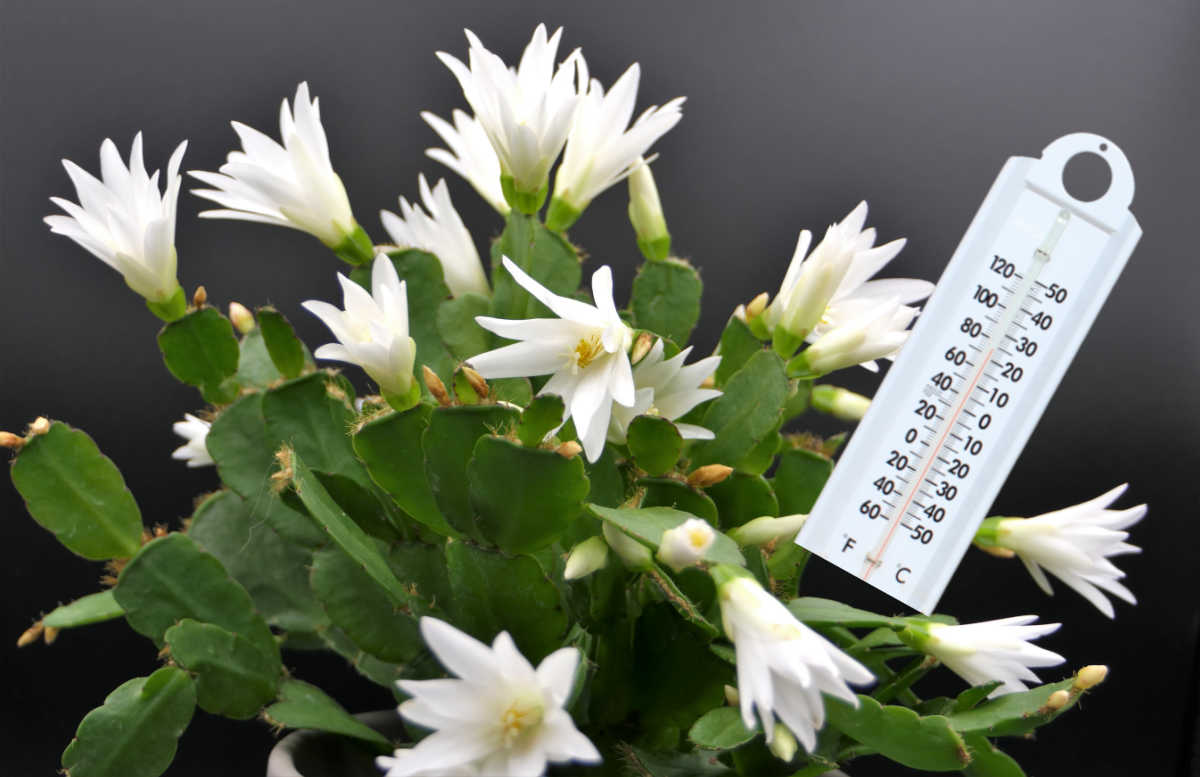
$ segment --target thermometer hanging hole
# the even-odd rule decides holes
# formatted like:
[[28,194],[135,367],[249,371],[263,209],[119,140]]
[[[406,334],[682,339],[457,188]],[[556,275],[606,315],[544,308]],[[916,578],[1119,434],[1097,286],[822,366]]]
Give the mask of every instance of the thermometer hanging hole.
[[[1083,151],[1072,156],[1063,168],[1062,177],[1063,186],[1069,196],[1080,202],[1093,202],[1103,197],[1108,191],[1112,183],[1112,170],[1107,161],[1098,154],[1088,151]],[[1107,144],[1102,143],[1099,147],[1101,151],[1107,151]]]

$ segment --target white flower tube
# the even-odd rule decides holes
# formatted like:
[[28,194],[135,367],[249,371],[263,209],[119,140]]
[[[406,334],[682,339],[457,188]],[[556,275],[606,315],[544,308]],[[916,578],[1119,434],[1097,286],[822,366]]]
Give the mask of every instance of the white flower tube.
[[487,134],[478,120],[463,111],[456,109],[452,112],[453,125],[427,110],[420,116],[434,129],[447,145],[449,149],[431,148],[426,150],[426,155],[448,167],[466,180],[496,210],[502,215],[507,215],[511,209],[504,197],[501,181],[501,166]]
[[218,203],[223,208],[200,212],[201,217],[254,221],[292,228],[312,234],[348,261],[361,265],[374,257],[369,239],[354,220],[345,187],[332,167],[327,140],[320,118],[318,98],[310,98],[307,82],[297,87],[293,108],[284,98],[280,111],[281,144],[258,130],[236,121],[231,123],[244,149],[231,152],[219,172],[190,171],[191,175],[216,188],[193,190],[194,194]]
[[409,335],[406,283],[400,280],[390,259],[381,253],[372,266],[372,288],[369,292],[339,273],[338,278],[343,291],[345,311],[329,303],[315,300],[305,301],[303,307],[318,317],[332,332],[339,342],[322,346],[313,353],[317,358],[341,361],[360,366],[378,383],[386,399],[397,409],[407,409],[419,399],[419,388],[413,377],[416,349],[415,342]]
[[1054,666],[1065,662],[1065,657],[1029,643],[1030,641],[1057,631],[1061,624],[1033,624],[1037,616],[1027,615],[970,624],[952,625],[913,619],[899,635],[908,645],[938,659],[974,687],[995,681],[1002,683],[990,696],[1027,690],[1026,682],[1039,682],[1031,668]]
[[503,266],[522,287],[560,318],[510,320],[481,316],[475,319],[484,328],[506,338],[521,341],[471,358],[467,363],[486,379],[552,375],[539,393],[561,395],[589,461],[596,461],[602,453],[614,403],[628,407],[635,404],[635,388],[628,353],[633,333],[618,315],[612,295],[612,273],[608,266],[601,267],[592,275],[592,289],[595,305],[555,294],[529,276],[507,257],[502,257]]
[[548,38],[545,26],[539,23],[516,69],[511,69],[469,30],[465,32],[470,44],[468,65],[443,51],[436,54],[459,81],[465,97],[488,138],[500,163],[505,199],[524,213],[535,213],[544,200],[550,168],[562,150],[570,130],[579,97],[575,81],[578,69],[583,59],[576,51],[556,68],[554,62],[561,36],[561,28]]
[[913,308],[901,305],[896,299],[870,305],[863,316],[847,321],[820,334],[810,346],[789,363],[789,369],[797,373],[807,373],[813,376],[821,376],[837,370],[893,355],[906,341],[909,335],[907,328],[917,311]]
[[592,79],[577,108],[562,161],[556,173],[554,192],[547,218],[547,227],[560,231],[570,226],[597,195],[626,177],[637,167],[643,164],[642,157],[656,141],[679,122],[684,98],[676,98],[663,105],[649,107],[628,127],[636,103],[641,67],[635,63],[615,82],[607,95],[598,79]]
[[57,196],[50,199],[69,215],[48,215],[44,220],[53,232],[70,238],[123,276],[127,285],[146,299],[154,313],[170,320],[180,317],[186,309],[186,301],[176,277],[177,255],[174,243],[178,195],[180,184],[179,168],[188,143],[184,140],[173,152],[168,162],[163,194],[159,194],[159,171],[149,176],[144,165],[142,135],[139,131],[133,141],[128,165],[124,164],[113,141],[107,138],[101,145],[101,179],[97,179],[69,160],[63,160],[63,164],[76,189],[79,205]]
[[186,461],[189,468],[193,468],[213,465],[214,461],[208,451],[206,444],[206,440],[211,424],[191,414],[185,414],[184,421],[175,422],[172,427],[174,433],[185,440],[185,444],[176,449],[172,454],[173,459]]
[[989,548],[1006,549],[1016,554],[1045,594],[1054,593],[1045,572],[1052,574],[1111,618],[1115,616],[1113,605],[1104,595],[1105,591],[1135,605],[1137,598],[1119,581],[1125,574],[1109,561],[1109,557],[1140,552],[1140,547],[1125,543],[1129,533],[1123,530],[1135,524],[1145,516],[1148,508],[1143,504],[1123,510],[1106,509],[1128,488],[1126,483],[1086,502],[1030,518],[995,517],[986,519],[976,536],[976,543]]
[[756,710],[769,744],[774,738],[777,715],[810,753],[816,745],[816,732],[823,727],[825,711],[823,693],[857,706],[858,700],[846,683],[864,684],[875,679],[867,669],[793,616],[781,602],[769,593],[742,569],[726,565],[717,565],[710,571],[717,586],[724,631],[735,646],[739,701],[743,722],[749,729],[754,727]]
[[382,223],[394,243],[401,248],[415,248],[434,254],[440,262],[446,283],[454,297],[470,292],[488,296],[490,291],[483,267],[472,237],[452,204],[445,180],[439,180],[431,190],[424,176],[420,174],[418,182],[423,209],[418,205],[410,204],[403,196],[399,200],[401,216],[385,210],[380,213]]
[[[659,338],[647,354],[633,369],[633,378],[636,392],[634,405],[630,406],[613,405],[607,438],[618,444],[625,442],[629,425],[637,415],[649,414],[660,416],[672,421],[684,415],[701,403],[722,395],[720,390],[699,387],[719,367],[720,357],[707,357],[685,367],[684,362],[692,349],[691,345],[670,359],[664,360],[664,343]],[[675,423],[683,439],[712,439],[714,435],[711,430],[695,424]]]
[[421,681],[401,680],[396,685],[411,698],[400,705],[399,713],[411,723],[434,731],[411,748],[398,750],[394,758],[380,758],[377,763],[391,777],[446,774],[518,775],[537,777],[552,763],[599,763],[602,755],[576,727],[565,707],[573,688],[580,652],[574,647],[561,648],[547,656],[536,669],[522,656],[507,632],[501,632],[490,647],[442,621],[424,616],[419,625],[426,644],[454,678]]

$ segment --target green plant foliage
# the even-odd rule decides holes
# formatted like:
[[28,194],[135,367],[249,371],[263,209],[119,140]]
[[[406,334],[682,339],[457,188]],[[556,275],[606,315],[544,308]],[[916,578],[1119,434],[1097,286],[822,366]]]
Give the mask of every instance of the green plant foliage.
[[467,469],[470,503],[474,511],[476,526],[484,538],[508,553],[527,553],[541,549],[560,538],[582,510],[590,488],[581,456],[566,458],[550,450],[528,448],[501,437],[485,436],[478,440]]
[[398,517],[393,517],[385,507],[383,502],[370,490],[351,479],[344,476],[316,472],[314,474],[339,507],[367,534],[375,538],[389,542],[402,539],[402,533],[406,528]]
[[467,467],[477,442],[484,435],[503,431],[517,421],[517,412],[503,406],[493,405],[434,408],[423,436],[426,475],[440,512],[454,529],[464,534],[478,538],[467,483]]
[[278,650],[263,651],[249,639],[215,625],[184,619],[165,632],[165,640],[174,662],[195,674],[198,705],[205,711],[236,719],[247,719],[255,716],[261,708],[275,697],[282,670]]
[[492,335],[477,324],[474,318],[489,315],[491,303],[487,297],[473,293],[467,293],[460,296],[443,302],[437,309],[436,322],[439,337],[451,354],[460,361],[465,361],[492,348]]
[[876,628],[880,627],[901,628],[905,627],[905,620],[876,614],[850,606],[834,600],[816,597],[803,597],[790,600],[787,605],[789,611],[798,619],[810,625],[835,625],[847,627]]
[[206,446],[224,483],[246,499],[253,500],[269,490],[269,477],[273,469],[275,448],[267,433],[263,409],[264,394],[254,393],[243,397],[223,410],[214,420],[206,438]]
[[489,644],[500,631],[508,631],[523,654],[534,663],[560,646],[568,621],[556,587],[537,562],[530,556],[509,556],[482,548],[465,541],[452,541],[446,547],[446,564],[452,595],[447,605],[455,625]]
[[701,424],[715,433],[715,439],[697,442],[692,450],[693,464],[721,463],[735,467],[753,451],[780,424],[782,408],[787,396],[788,386],[781,359],[771,351],[759,351],[753,355],[739,371],[730,378],[724,389],[725,393],[710,404]]
[[778,501],[769,483],[761,476],[736,471],[723,481],[704,489],[716,506],[721,522],[720,528],[728,530],[761,516],[776,516],[780,514]]
[[781,455],[772,483],[774,491],[779,501],[780,514],[786,515],[801,514],[808,514],[812,509],[833,468],[832,460],[821,454],[801,447],[784,451]]
[[748,742],[760,733],[757,729],[747,729],[742,720],[738,707],[722,706],[708,711],[693,725],[688,734],[689,740],[700,748],[719,750],[733,749]]
[[158,336],[158,343],[167,368],[179,380],[200,389],[207,401],[217,404],[230,403],[236,396],[236,387],[225,382],[237,372],[239,360],[239,347],[231,322],[215,309],[206,307],[192,312],[164,326]]
[[306,365],[306,355],[305,348],[296,336],[292,326],[282,314],[270,307],[263,307],[256,311],[259,332],[273,364],[282,376],[289,379],[298,377]]
[[627,746],[622,752],[622,759],[631,769],[638,770],[629,773],[654,777],[724,777],[735,773],[717,759],[717,754],[704,751],[695,751],[687,753],[671,752],[658,752],[634,746]]
[[[979,733],[988,737],[1005,736],[1022,736],[1047,723],[1065,712],[1076,704],[1083,694],[1073,689],[1074,677],[1055,683],[1050,683],[1022,692],[1005,694],[980,704],[971,709],[952,714],[949,718],[951,727],[962,733]],[[1050,710],[1045,706],[1051,694],[1059,690],[1069,691],[1069,701],[1060,709]]]
[[30,515],[71,551],[87,559],[98,560],[131,556],[140,547],[143,528],[140,511],[115,464],[101,453],[92,439],[85,433],[55,421],[46,433],[33,435],[12,464],[11,475],[14,485],[22,495]]
[[262,406],[267,438],[270,442],[272,455],[282,445],[290,445],[312,468],[322,472],[347,476],[365,486],[371,482],[354,452],[349,434],[355,415],[353,408],[353,390],[346,380],[319,372],[286,383],[265,393]]
[[720,363],[714,375],[716,383],[723,387],[735,373],[741,369],[751,357],[764,349],[764,343],[754,335],[744,321],[733,315],[728,321],[722,333],[719,344]]
[[637,485],[644,489],[642,507],[668,507],[703,518],[715,527],[718,523],[718,513],[716,505],[706,493],[678,480],[667,478],[643,478],[638,481]]
[[1002,751],[994,747],[990,741],[981,734],[974,733],[963,736],[971,752],[971,762],[962,772],[969,777],[1025,777],[1025,773],[1015,760]]
[[497,240],[493,242],[491,251],[493,292],[491,314],[498,317],[514,319],[552,316],[550,312],[515,282],[510,274],[502,266],[501,257],[506,256],[536,280],[555,293],[566,296],[574,294],[579,287],[581,278],[580,260],[574,248],[561,236],[547,229],[534,217],[519,213],[514,209],[508,216],[505,230]]
[[187,671],[167,665],[147,677],[134,678],[124,683],[107,696],[102,707],[92,710],[81,722],[72,741],[62,755],[62,765],[68,777],[156,777],[164,773],[174,758],[178,739],[191,720],[196,704],[196,685]]
[[664,474],[674,468],[681,454],[683,446],[683,439],[677,427],[669,420],[661,417],[646,415],[641,415],[634,418],[627,429],[627,444],[639,467],[652,476]]
[[386,662],[403,663],[417,655],[424,648],[413,614],[397,609],[391,598],[356,562],[338,548],[330,548],[314,555],[311,573],[311,585],[332,622],[348,636],[362,650]]
[[[308,584],[306,569],[312,562],[312,553],[307,548],[285,541],[269,522],[255,517],[246,501],[231,491],[223,491],[209,497],[197,508],[186,533],[206,551],[216,557],[232,577],[246,589],[259,613],[272,625],[288,631],[311,632],[323,626],[327,621]],[[297,515],[301,519],[311,522],[309,518]],[[280,503],[279,508],[289,510]]]
[[235,380],[242,388],[265,389],[284,378],[272,360],[261,330],[256,327],[242,337],[239,348],[239,360]]
[[313,729],[360,739],[377,747],[380,752],[391,752],[392,746],[387,739],[352,716],[339,704],[318,688],[308,683],[294,679],[288,679],[281,684],[279,690],[279,700],[264,711],[264,716],[269,723],[280,727],[300,729]]
[[[588,509],[600,519],[611,523],[645,544],[656,550],[660,544],[664,532],[681,524],[694,515],[666,507],[636,508],[606,508],[589,502]],[[703,560],[714,563],[723,563],[745,566],[745,561],[735,542],[718,531],[714,540]]]
[[895,705],[881,705],[873,698],[860,694],[858,708],[844,702],[827,697],[826,707],[830,724],[848,736],[898,763],[914,769],[933,772],[960,771],[970,762],[970,756],[964,741],[943,716],[921,716],[909,708]]
[[633,283],[631,306],[635,326],[659,334],[679,343],[686,343],[700,315],[700,302],[703,286],[697,270],[682,259],[668,259],[660,261],[650,261],[642,265]]
[[111,589],[82,597],[68,604],[60,606],[42,619],[43,626],[60,629],[75,628],[115,619],[124,615],[124,611],[116,601]]
[[326,647],[341,656],[363,677],[393,692],[397,691],[394,683],[405,674],[405,666],[386,662],[362,650],[343,632],[334,626],[321,631],[319,635]]
[[556,395],[543,395],[532,400],[524,410],[516,430],[518,438],[525,447],[536,448],[550,432],[562,423],[565,410],[562,398]]
[[457,534],[449,525],[439,510],[425,473],[422,437],[429,423],[432,407],[422,404],[402,412],[393,412],[363,424],[353,436],[353,448],[365,465],[373,481],[393,498],[399,506],[413,519],[443,536],[453,536]]

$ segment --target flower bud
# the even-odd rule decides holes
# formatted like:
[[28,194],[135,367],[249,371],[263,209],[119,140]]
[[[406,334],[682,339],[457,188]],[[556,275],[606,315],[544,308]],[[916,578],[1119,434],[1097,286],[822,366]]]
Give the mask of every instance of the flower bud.
[[650,351],[654,343],[654,338],[649,332],[643,332],[636,340],[630,355],[630,360],[631,364],[635,365],[643,359]]
[[762,545],[775,541],[795,536],[809,517],[805,513],[779,517],[763,516],[752,520],[730,531],[729,535],[741,546]]
[[463,365],[461,370],[468,383],[481,401],[490,397],[490,389],[485,379],[475,370],[467,365]]
[[253,313],[240,303],[234,301],[229,304],[228,314],[231,321],[237,330],[243,335],[248,334],[255,328],[256,322]]
[[608,557],[608,546],[602,537],[594,536],[576,545],[571,551],[567,559],[564,572],[564,580],[572,580],[582,578],[606,566]]
[[738,689],[734,686],[727,684],[724,687],[724,694],[727,705],[732,706],[738,706],[740,702],[740,695]]
[[658,191],[649,165],[643,160],[628,177],[630,202],[628,209],[629,217],[635,231],[639,248],[648,260],[665,260],[670,254],[671,239],[666,224]]
[[651,567],[652,563],[650,550],[639,542],[605,520],[602,524],[603,536],[610,549],[615,552],[627,567],[636,570],[644,570]]
[[207,301],[207,293],[205,288],[202,284],[196,287],[193,295],[192,302],[193,306],[197,308],[203,308]]
[[49,645],[54,643],[60,633],[60,629],[58,628],[46,626],[43,631],[43,639],[45,644]]
[[51,427],[51,423],[46,417],[38,417],[29,425],[28,432],[29,435],[39,435],[47,433]]
[[445,407],[451,405],[452,401],[446,389],[445,385],[438,375],[430,368],[426,365],[422,365],[422,375],[426,386],[430,393],[441,406]]
[[767,292],[762,292],[751,300],[749,304],[744,307],[744,316],[747,320],[759,317],[765,310],[768,304],[770,297]]
[[1053,692],[1048,698],[1044,706],[1047,711],[1056,711],[1061,709],[1067,705],[1070,700],[1070,694],[1065,690],[1060,689]]
[[564,458],[569,459],[573,458],[583,450],[581,445],[577,441],[571,440],[561,443],[555,451]]
[[708,464],[700,467],[692,471],[687,477],[687,484],[695,488],[705,488],[723,482],[733,472],[733,468],[722,464]]
[[850,421],[858,421],[863,418],[870,404],[871,399],[843,388],[829,385],[818,385],[812,388],[811,399],[812,408],[831,415],[841,420]]
[[0,447],[12,450],[20,450],[24,444],[24,438],[10,432],[4,431],[0,431]]
[[1080,691],[1087,690],[1097,685],[1105,680],[1108,673],[1108,667],[1104,665],[1089,665],[1082,668],[1076,676],[1073,688]]
[[24,647],[36,641],[42,634],[44,629],[43,624],[39,621],[31,626],[21,634],[17,642],[17,647]]
[[776,722],[769,746],[771,753],[784,762],[789,762],[794,758],[798,748],[797,740],[790,730],[782,723]]
[[690,518],[679,525],[664,532],[656,557],[676,572],[700,562],[715,540],[716,534],[712,527],[704,520],[697,518]]

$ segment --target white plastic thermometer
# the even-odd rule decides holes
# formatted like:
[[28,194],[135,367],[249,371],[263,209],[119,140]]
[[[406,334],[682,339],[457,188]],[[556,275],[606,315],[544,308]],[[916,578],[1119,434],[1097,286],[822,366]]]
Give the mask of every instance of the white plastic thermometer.
[[[1040,159],[1016,156],[1007,161],[945,270],[904,348],[892,365],[796,540],[799,544],[924,614],[932,611],[1139,238],[1142,230],[1129,210],[1135,187],[1128,159],[1115,144],[1098,135],[1077,132],[1047,145]],[[1111,186],[1101,198],[1087,203],[1073,198],[1064,189],[1062,174],[1067,160],[1084,151],[1100,155],[1111,168]]]

